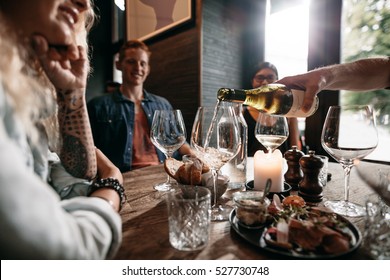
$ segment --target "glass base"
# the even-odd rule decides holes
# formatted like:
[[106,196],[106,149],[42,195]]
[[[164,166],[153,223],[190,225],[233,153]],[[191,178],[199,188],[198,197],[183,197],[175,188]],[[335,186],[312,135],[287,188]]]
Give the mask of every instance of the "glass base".
[[227,221],[231,212],[234,209],[230,206],[224,205],[216,205],[218,206],[213,206],[211,209],[211,221]]
[[158,191],[168,191],[172,188],[172,184],[167,182],[163,182],[165,183],[160,183],[153,186],[154,189]]
[[361,217],[366,215],[365,207],[358,204],[347,201],[327,201],[323,204],[335,213],[348,217]]

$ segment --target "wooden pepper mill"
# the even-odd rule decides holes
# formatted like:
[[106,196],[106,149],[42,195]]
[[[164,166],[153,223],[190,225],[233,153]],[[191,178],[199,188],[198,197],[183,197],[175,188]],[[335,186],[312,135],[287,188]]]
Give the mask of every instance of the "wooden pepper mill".
[[287,172],[284,174],[284,178],[287,183],[291,186],[293,190],[298,190],[298,186],[299,182],[303,179],[303,173],[300,167],[300,165],[299,161],[304,154],[303,152],[297,149],[297,146],[292,146],[291,149],[285,152],[284,156],[287,162],[288,168]]
[[315,155],[315,151],[310,150],[308,155],[302,156],[299,161],[300,166],[304,174],[302,179],[298,185],[299,189],[298,194],[308,202],[318,202],[322,201],[323,195],[322,196],[323,186],[319,180],[319,176],[320,170],[324,164],[321,158]]

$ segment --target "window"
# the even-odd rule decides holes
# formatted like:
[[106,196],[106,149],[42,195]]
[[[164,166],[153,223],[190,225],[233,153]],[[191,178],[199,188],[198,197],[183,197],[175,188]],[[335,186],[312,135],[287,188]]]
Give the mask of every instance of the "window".
[[[112,6],[113,22],[112,39],[113,49],[117,52],[125,39],[125,0],[115,0]],[[118,53],[113,54],[113,81],[117,82],[122,83],[122,73],[116,69],[115,64],[117,57]]]
[[[343,0],[342,26],[342,61],[345,62],[367,57],[376,56],[390,56],[390,46],[388,43],[388,35],[390,31],[390,5],[389,1],[383,0]],[[377,121],[379,141],[378,146],[375,151],[365,158],[367,159],[390,162],[390,90],[379,90],[370,92],[355,92],[341,91],[340,98],[340,104],[369,104],[373,106],[377,115]]]
[[[275,65],[278,70],[279,78],[300,73],[307,72],[308,43],[309,27],[309,8],[310,0],[292,1],[283,1],[283,4],[275,5],[278,2],[272,2],[269,0],[267,2],[266,29],[265,52],[265,60]],[[305,118],[298,118],[298,124],[301,135],[304,135],[305,125]]]
[[270,62],[277,66],[280,78],[290,75],[306,72],[307,68],[309,14],[309,7],[310,1],[306,0],[301,1],[283,1],[286,3],[282,6],[273,8],[268,0],[267,4],[268,10],[267,12],[266,23],[265,60]]

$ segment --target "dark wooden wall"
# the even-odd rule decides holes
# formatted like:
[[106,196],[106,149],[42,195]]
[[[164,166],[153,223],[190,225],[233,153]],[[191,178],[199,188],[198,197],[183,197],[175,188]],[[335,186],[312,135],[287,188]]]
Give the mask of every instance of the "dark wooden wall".
[[151,72],[145,84],[145,89],[153,93],[167,98],[175,109],[181,109],[186,126],[188,135],[190,135],[193,121],[197,108],[200,103],[200,90],[201,86],[200,82],[201,70],[200,64],[201,58],[201,16],[201,0],[197,0],[194,6],[195,10],[193,22],[187,24],[152,40],[145,41],[152,53],[150,64],[151,64]]
[[200,41],[198,29],[194,27],[176,34],[164,40],[149,44],[152,53],[151,62],[151,72],[145,84],[145,89],[153,93],[167,98],[175,109],[181,109],[186,124],[187,130],[190,130],[196,110],[199,105],[200,79],[200,67],[199,63],[200,59]]
[[241,78],[242,52],[239,28],[234,22],[234,17],[230,17],[229,8],[224,1],[203,0],[202,27],[202,72],[201,105],[212,105],[216,103],[216,93],[219,88],[224,87],[229,87],[236,88],[241,86]]
[[250,88],[249,83],[248,70],[255,61],[262,61],[264,57],[264,42],[265,0],[229,0],[221,1],[203,0],[202,19],[202,84],[201,99],[203,104],[215,104],[217,90],[222,87],[241,88]]
[[[215,104],[217,90],[221,87],[231,87],[242,88],[245,78],[245,63],[263,57],[264,25],[250,25],[255,14],[259,10],[252,7],[258,7],[258,3],[266,3],[265,0],[256,1],[250,0],[195,0],[195,23],[183,27],[154,40],[146,41],[152,52],[151,67],[151,73],[145,84],[145,88],[152,92],[165,97],[171,102],[174,107],[182,110],[189,135],[196,112],[198,106]],[[254,36],[248,37],[248,33]]]

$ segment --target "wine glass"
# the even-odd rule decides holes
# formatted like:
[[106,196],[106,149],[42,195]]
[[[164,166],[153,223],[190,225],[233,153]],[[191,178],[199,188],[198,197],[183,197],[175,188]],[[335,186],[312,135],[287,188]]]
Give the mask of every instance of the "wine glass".
[[[185,143],[186,139],[186,130],[182,114],[180,110],[156,110],[154,114],[150,132],[151,141],[157,148],[165,154],[166,158],[172,157],[173,153],[181,147]],[[169,174],[165,182],[154,185],[154,189],[161,191],[168,191],[172,186],[171,180]]]
[[259,113],[255,128],[255,136],[258,141],[267,149],[267,153],[271,153],[277,148],[284,142],[285,142],[289,135],[289,130],[288,125],[287,118],[282,116],[276,115],[271,115],[263,113]]
[[[386,164],[382,164],[378,165],[372,162],[364,161],[360,161],[355,164],[356,166],[357,172],[360,178],[375,191],[378,196],[390,207],[390,165]],[[375,110],[376,119],[376,124],[378,132],[378,146],[375,152],[377,157],[379,156],[378,152],[384,153],[383,159],[386,159],[386,151],[388,156],[390,140],[389,136],[390,120],[390,115],[386,109],[390,104],[385,102],[381,106],[377,106]],[[370,157],[371,159],[373,155],[371,153]],[[366,209],[366,213],[367,213],[369,209]]]
[[349,182],[350,172],[356,160],[361,160],[375,149],[378,143],[378,137],[373,110],[370,106],[362,105],[353,105],[349,106],[331,106],[328,111],[323,128],[321,138],[321,143],[326,152],[333,157],[336,161],[340,163],[344,170],[345,177],[344,184],[344,200],[325,201],[325,206],[331,209],[336,213],[349,217],[357,217],[364,216],[365,210],[363,206],[349,201]]
[[356,165],[357,172],[360,178],[373,189],[385,203],[390,207],[390,165],[382,165],[379,167],[375,164],[370,162],[358,161]]
[[214,192],[213,199],[213,203],[211,211],[211,221],[220,221],[227,220],[232,208],[229,206],[219,204],[217,194],[217,187],[218,173],[221,167],[233,158],[239,151],[241,147],[240,127],[234,109],[226,102],[218,102],[216,107],[211,108],[199,107],[194,122],[191,137],[191,146],[195,155],[211,168],[213,179],[213,188]]

